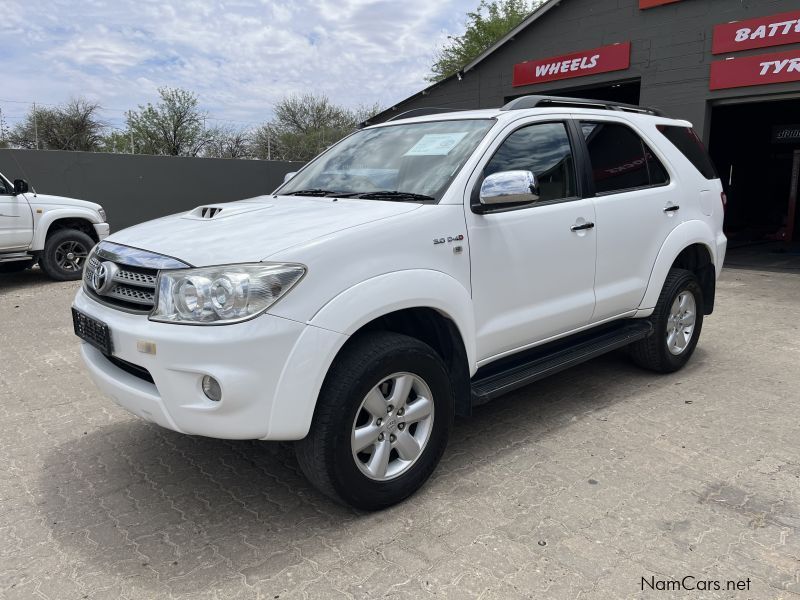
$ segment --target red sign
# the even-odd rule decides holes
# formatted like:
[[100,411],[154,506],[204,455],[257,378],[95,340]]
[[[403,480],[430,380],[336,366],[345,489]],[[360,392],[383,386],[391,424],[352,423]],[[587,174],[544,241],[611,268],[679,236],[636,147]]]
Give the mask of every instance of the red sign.
[[800,81],[800,50],[717,61],[711,64],[711,78],[710,89],[715,90],[769,84]]
[[667,4],[669,4],[681,1],[682,0],[639,0],[639,8],[643,10]]
[[796,43],[800,43],[800,10],[776,15],[719,25],[714,28],[712,53],[717,54],[764,47]]
[[626,42],[541,60],[519,63],[514,66],[512,85],[516,87],[550,81],[586,76],[595,74],[628,69],[630,65],[630,42]]

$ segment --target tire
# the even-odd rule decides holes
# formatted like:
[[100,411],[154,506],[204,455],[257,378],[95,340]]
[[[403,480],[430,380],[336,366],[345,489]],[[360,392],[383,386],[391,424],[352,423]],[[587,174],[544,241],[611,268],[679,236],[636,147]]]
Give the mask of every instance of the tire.
[[91,237],[82,231],[74,229],[61,229],[54,232],[47,238],[44,249],[39,260],[40,266],[51,279],[58,281],[66,281],[77,280],[82,277],[83,267],[85,260],[95,243]]
[[[317,404],[309,433],[306,438],[295,443],[296,455],[301,469],[312,484],[333,500],[364,510],[379,510],[400,502],[418,490],[433,472],[445,450],[453,420],[454,398],[447,370],[441,358],[431,347],[412,337],[388,332],[370,332],[353,339],[335,360],[325,379]],[[374,439],[373,443],[359,452],[355,430],[368,434],[362,440]],[[404,410],[392,403],[402,403],[403,389],[409,389]],[[388,455],[388,466],[380,477],[382,462],[377,458]],[[412,420],[423,415],[427,408],[431,409],[429,417]],[[413,450],[422,447],[415,459]],[[409,436],[417,442],[409,445]],[[387,413],[378,417],[385,406]],[[429,393],[428,403],[423,402]]]
[[[630,354],[634,362],[644,368],[661,373],[670,373],[681,369],[690,359],[696,347],[702,329],[703,319],[703,299],[702,290],[694,274],[685,269],[671,269],[663,287],[654,311],[649,319],[653,325],[654,331],[652,335],[631,345]],[[685,314],[683,317],[676,317],[672,307],[677,307],[677,315]],[[691,332],[687,331],[691,322]]]
[[31,267],[36,262],[33,260],[23,260],[19,261],[15,261],[4,263],[0,263],[0,274],[18,273],[23,271]]

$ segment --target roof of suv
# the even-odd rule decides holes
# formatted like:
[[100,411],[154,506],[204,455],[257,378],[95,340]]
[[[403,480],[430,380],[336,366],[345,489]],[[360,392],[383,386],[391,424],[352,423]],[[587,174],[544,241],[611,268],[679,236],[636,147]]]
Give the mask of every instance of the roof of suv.
[[689,122],[665,117],[659,110],[634,105],[587,99],[546,96],[524,96],[513,100],[500,108],[469,110],[456,110],[440,108],[423,108],[410,110],[399,114],[387,121],[376,126],[395,124],[399,122],[406,123],[461,119],[496,119],[509,120],[530,115],[568,112],[597,116],[625,116],[640,119],[652,119],[658,123],[666,123],[690,126]]

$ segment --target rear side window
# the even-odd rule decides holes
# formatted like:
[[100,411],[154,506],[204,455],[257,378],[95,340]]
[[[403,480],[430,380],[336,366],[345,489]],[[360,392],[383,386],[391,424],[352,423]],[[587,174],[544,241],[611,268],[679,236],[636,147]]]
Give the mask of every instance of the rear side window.
[[636,132],[623,124],[604,122],[581,122],[581,128],[588,148],[596,194],[619,192],[632,189],[666,184],[669,180],[666,169]]
[[706,179],[716,179],[718,176],[711,160],[702,142],[692,128],[679,126],[658,125],[657,128],[694,166]]

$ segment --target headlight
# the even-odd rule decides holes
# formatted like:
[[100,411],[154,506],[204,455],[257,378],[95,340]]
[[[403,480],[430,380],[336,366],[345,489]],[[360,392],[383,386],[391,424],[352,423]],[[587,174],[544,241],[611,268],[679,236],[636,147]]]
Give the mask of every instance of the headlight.
[[107,218],[106,214],[103,208],[99,208],[98,211],[97,211],[101,219],[101,222],[106,222]]
[[298,264],[266,263],[249,264],[160,271],[158,279],[158,302],[149,319],[155,321],[207,325],[235,323],[249,319],[265,311],[292,288],[305,275],[306,267]]

